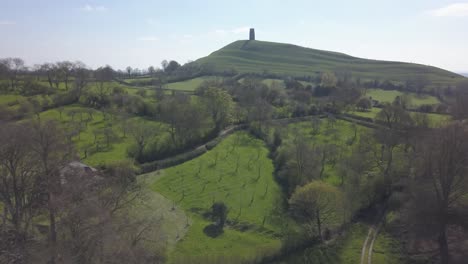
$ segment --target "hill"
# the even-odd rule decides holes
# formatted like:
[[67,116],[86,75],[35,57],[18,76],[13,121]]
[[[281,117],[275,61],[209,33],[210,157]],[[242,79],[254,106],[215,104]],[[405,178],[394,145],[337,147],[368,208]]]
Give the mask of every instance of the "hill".
[[228,45],[197,61],[199,64],[212,66],[217,72],[233,70],[233,69],[240,73],[270,73],[279,75],[302,76],[316,76],[325,71],[338,72],[350,72],[354,78],[387,80],[404,83],[408,80],[422,77],[426,80],[430,81],[434,86],[453,84],[464,78],[460,75],[449,71],[434,67],[411,63],[371,60],[354,57],[341,53],[320,50],[301,47],[296,45],[261,41],[253,41],[239,40]]

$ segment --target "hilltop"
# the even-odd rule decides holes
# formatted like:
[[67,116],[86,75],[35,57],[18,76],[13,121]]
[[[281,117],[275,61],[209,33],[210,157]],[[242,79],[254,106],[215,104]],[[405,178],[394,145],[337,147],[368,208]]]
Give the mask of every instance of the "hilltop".
[[202,65],[207,65],[220,72],[225,71],[234,70],[240,73],[267,73],[287,76],[316,76],[323,72],[350,72],[354,78],[386,80],[403,83],[409,80],[421,77],[430,82],[435,86],[443,86],[455,84],[464,77],[461,75],[435,67],[410,63],[362,59],[345,54],[302,47],[296,45],[261,41],[238,40],[203,58],[196,61]]

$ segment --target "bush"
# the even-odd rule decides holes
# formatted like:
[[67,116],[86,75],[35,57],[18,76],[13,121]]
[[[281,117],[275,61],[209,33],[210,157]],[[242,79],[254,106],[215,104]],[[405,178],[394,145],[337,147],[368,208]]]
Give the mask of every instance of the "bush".
[[207,150],[204,146],[203,148],[198,148],[192,151],[178,155],[174,157],[162,160],[155,161],[142,164],[140,166],[141,173],[146,173],[160,169],[161,169],[174,166],[197,157],[207,152]]

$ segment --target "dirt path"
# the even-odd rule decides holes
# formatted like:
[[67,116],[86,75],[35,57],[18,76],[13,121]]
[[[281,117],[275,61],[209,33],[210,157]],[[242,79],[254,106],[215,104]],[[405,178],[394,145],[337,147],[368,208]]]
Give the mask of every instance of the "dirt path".
[[375,224],[369,227],[369,230],[361,250],[361,257],[360,264],[372,264],[372,260],[373,248],[375,242],[377,238],[385,216],[385,213],[383,213],[383,216],[379,218],[379,221]]

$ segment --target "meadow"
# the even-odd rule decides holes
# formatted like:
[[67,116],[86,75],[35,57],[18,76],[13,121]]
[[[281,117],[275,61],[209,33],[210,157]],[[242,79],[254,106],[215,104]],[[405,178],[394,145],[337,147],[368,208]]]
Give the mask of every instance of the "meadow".
[[97,110],[76,105],[72,105],[57,109],[52,109],[40,113],[40,118],[46,120],[56,120],[61,124],[68,133],[72,133],[72,139],[74,143],[82,161],[92,166],[97,166],[128,158],[127,151],[134,141],[127,131],[124,136],[124,129],[128,129],[126,125],[133,121],[139,123],[156,123],[155,121],[151,121],[138,117],[132,117],[124,123],[111,114]]
[[204,82],[208,80],[214,80],[218,79],[215,77],[205,76],[203,77],[199,77],[184,81],[166,84],[166,88],[173,90],[190,91],[194,91]]
[[[280,248],[281,225],[285,220],[281,213],[281,192],[273,177],[273,163],[268,157],[268,150],[262,141],[254,138],[245,132],[237,132],[228,137],[212,150],[197,158],[177,166],[166,169],[161,172],[162,176],[152,184],[152,189],[174,202],[174,206],[183,208],[190,217],[190,227],[186,235],[176,246],[169,258],[174,262],[183,262],[188,259],[202,261],[210,258],[240,261],[236,256],[240,256],[244,259],[253,259],[262,254],[267,254]],[[221,235],[213,238],[207,235],[203,230],[212,223],[206,216],[215,201],[224,202],[228,208],[228,223]]]
[[382,103],[392,103],[397,96],[402,96],[406,93],[409,97],[411,102],[410,107],[417,107],[425,104],[428,105],[435,105],[440,104],[439,99],[433,96],[427,95],[418,95],[414,93],[407,93],[395,90],[372,89],[368,89],[365,96],[372,97],[372,99],[377,100]]

